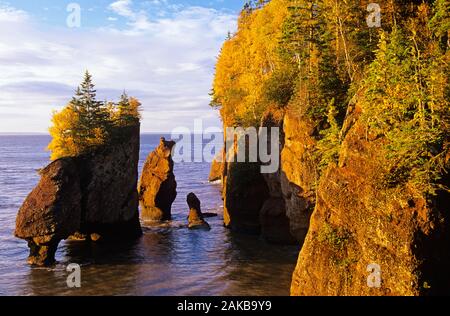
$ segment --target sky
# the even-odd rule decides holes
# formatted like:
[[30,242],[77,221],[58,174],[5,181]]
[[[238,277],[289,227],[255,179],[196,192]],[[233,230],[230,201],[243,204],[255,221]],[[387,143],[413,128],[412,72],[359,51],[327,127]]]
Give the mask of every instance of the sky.
[[[82,82],[84,71],[89,70],[96,85],[98,100],[116,101],[124,90],[130,95],[138,98],[143,105],[142,132],[171,132],[174,128],[185,127],[193,129],[195,119],[201,119],[204,128],[221,125],[218,112],[210,108],[209,104],[215,63],[221,47],[228,33],[236,30],[237,16],[246,0],[84,0],[72,1],[50,0],[0,0],[0,133],[45,133],[49,128],[52,111],[59,110],[69,102],[76,88]],[[79,21],[76,13],[80,7]]]

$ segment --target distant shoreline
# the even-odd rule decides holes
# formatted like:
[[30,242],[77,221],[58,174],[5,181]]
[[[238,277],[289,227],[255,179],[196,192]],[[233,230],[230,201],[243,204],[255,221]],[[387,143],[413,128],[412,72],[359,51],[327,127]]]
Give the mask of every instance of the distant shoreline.
[[[50,134],[49,133],[37,132],[0,132],[0,137],[3,136],[49,136],[50,138]],[[142,135],[170,135],[173,133],[171,132],[143,132],[139,134]],[[201,134],[199,133],[191,133],[194,134]],[[205,134],[212,134],[210,133],[202,133]]]

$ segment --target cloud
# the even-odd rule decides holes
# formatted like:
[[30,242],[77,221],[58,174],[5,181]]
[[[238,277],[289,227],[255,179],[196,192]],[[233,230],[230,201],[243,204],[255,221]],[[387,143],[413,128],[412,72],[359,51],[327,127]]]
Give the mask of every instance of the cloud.
[[132,2],[131,0],[119,0],[115,2],[114,2],[109,5],[109,8],[117,14],[122,16],[125,17],[132,18],[134,17],[134,13],[131,8]]
[[18,10],[6,4],[4,4],[0,3],[0,21],[3,22],[21,22],[28,19],[28,16],[26,12],[21,10]]
[[[144,10],[137,11],[135,12],[132,8],[133,3],[132,0],[119,0],[114,2],[109,5],[109,9],[116,13],[118,15],[124,17],[128,19],[128,25],[131,26],[132,30],[135,31],[145,30],[149,28],[150,24],[147,14]],[[155,4],[155,2],[151,2],[150,4]]]
[[110,4],[128,20],[129,24],[90,29],[77,29],[43,26],[30,19],[16,19],[15,27],[11,28],[0,19],[0,81],[0,132],[47,131],[52,110],[61,108],[69,101],[85,70],[89,69],[93,76],[99,99],[116,100],[125,88],[130,95],[138,97],[143,104],[144,116],[142,131],[167,131],[179,126],[192,127],[194,118],[205,118],[205,125],[219,125],[218,113],[208,107],[215,61],[228,31],[233,31],[236,26],[236,15],[204,7],[184,7],[164,17],[155,17],[150,20],[145,12],[132,10],[132,1],[121,0]]

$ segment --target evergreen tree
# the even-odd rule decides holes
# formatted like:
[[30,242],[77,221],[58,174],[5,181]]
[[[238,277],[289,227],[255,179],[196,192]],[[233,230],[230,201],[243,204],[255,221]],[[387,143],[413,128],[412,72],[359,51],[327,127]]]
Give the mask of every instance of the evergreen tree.
[[84,79],[80,86],[77,88],[76,93],[71,102],[74,112],[78,115],[80,123],[77,129],[80,137],[87,138],[95,137],[99,132],[106,133],[108,129],[109,115],[104,102],[98,101],[96,99],[96,92],[95,87],[92,81],[92,77],[88,71],[85,71]]
[[123,126],[135,125],[139,122],[140,116],[139,112],[139,108],[141,104],[134,98],[130,98],[124,90],[121,96],[119,101],[117,105],[117,119],[118,125]]
[[96,91],[90,74],[86,72],[83,81],[76,91],[75,95],[69,104],[59,112],[54,112],[52,119],[53,124],[49,129],[52,139],[47,148],[52,152],[51,159],[54,160],[63,157],[76,156],[93,150],[112,141],[120,141],[120,138],[116,138],[120,133],[116,127],[134,125],[139,124],[140,116],[139,112],[140,102],[136,99],[123,94],[120,101],[117,105],[112,102],[100,102],[96,100]]

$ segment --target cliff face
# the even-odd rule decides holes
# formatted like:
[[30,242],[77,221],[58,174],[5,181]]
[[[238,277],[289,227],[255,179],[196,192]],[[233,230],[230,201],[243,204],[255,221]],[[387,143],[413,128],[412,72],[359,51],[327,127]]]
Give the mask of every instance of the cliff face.
[[[380,149],[386,140],[382,137],[369,134],[358,117],[362,109],[355,107],[347,117],[343,131],[347,131],[339,155],[339,163],[329,166],[321,178],[317,193],[317,204],[311,219],[310,229],[300,254],[293,278],[291,290],[292,295],[412,295],[449,293],[450,276],[448,270],[449,259],[448,248],[450,244],[448,208],[450,197],[448,193],[440,192],[437,197],[426,199],[412,185],[403,185],[394,189],[382,189],[376,184],[380,182],[379,175],[384,168],[386,158]],[[377,288],[377,274],[381,282]],[[448,186],[448,175],[446,180]]]
[[261,230],[261,226],[259,218],[261,209],[265,201],[269,196],[267,185],[260,171],[258,163],[227,162],[225,169],[225,174],[223,182],[224,187],[223,191],[224,203],[224,225],[232,230],[246,233],[259,234]]
[[[261,234],[263,238],[270,242],[284,244],[294,244],[300,240],[295,237],[305,238],[302,234],[293,235],[298,225],[294,219],[294,226],[287,215],[288,207],[292,207],[291,202],[292,194],[283,192],[289,184],[285,184],[283,189],[283,182],[286,177],[280,166],[275,173],[261,173],[261,163],[226,162],[224,166],[223,188],[224,204],[224,214],[225,226],[229,227],[234,230]],[[280,152],[284,145],[285,136],[283,130],[283,112],[271,110],[267,112],[262,119],[261,128],[267,128],[267,148],[271,149],[271,128],[277,128],[279,132],[278,146]],[[289,128],[296,129],[291,124]],[[280,161],[280,156],[276,158]]]
[[54,263],[54,254],[60,241],[76,233],[88,239],[95,235],[95,240],[99,239],[104,240],[128,239],[140,236],[141,232],[138,213],[138,205],[137,184],[139,149],[139,126],[122,128],[121,139],[113,142],[90,154],[84,155],[78,157],[58,159],[50,164],[40,172],[41,180],[34,190],[27,197],[17,214],[15,236],[27,240],[30,248],[29,264],[46,265]]
[[210,175],[209,173],[208,181],[211,182],[218,181],[222,179],[224,169],[223,156],[223,151],[222,149],[213,160],[211,164]]
[[[291,226],[291,222],[287,214],[288,210],[286,200],[283,192],[282,179],[283,173],[280,165],[276,173],[264,173],[263,177],[267,185],[269,192],[269,196],[262,206],[260,213],[260,219],[262,230],[262,236],[268,241],[273,243],[288,244],[293,244],[297,243],[296,236],[292,233]],[[269,111],[263,117],[261,125],[263,128],[267,128],[267,134],[270,135],[272,128],[278,128],[279,134],[279,141],[277,145],[280,154],[284,144],[285,136],[283,122],[283,112]],[[267,142],[267,148],[272,148],[271,139],[269,136]],[[281,162],[281,154],[277,158]]]
[[290,222],[290,230],[292,234],[301,245],[309,228],[309,220],[315,204],[315,186],[318,177],[316,168],[317,168],[315,159],[312,154],[316,146],[316,142],[313,136],[314,131],[312,122],[305,118],[301,119],[291,112],[287,112],[284,118],[284,145],[281,154],[281,186],[283,199],[286,205],[286,214]]
[[161,138],[159,146],[148,156],[144,165],[139,185],[139,197],[142,208],[142,212],[141,216],[143,220],[152,221],[171,220],[171,206],[177,195],[176,188],[177,185],[173,171],[174,165],[171,154],[172,149],[175,145],[175,141],[167,141],[163,138]]

